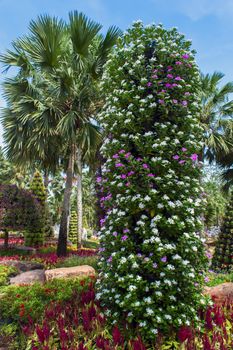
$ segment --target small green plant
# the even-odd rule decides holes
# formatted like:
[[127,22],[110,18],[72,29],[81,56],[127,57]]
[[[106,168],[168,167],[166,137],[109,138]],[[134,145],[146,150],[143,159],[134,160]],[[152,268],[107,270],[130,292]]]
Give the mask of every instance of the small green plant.
[[8,281],[10,276],[15,274],[17,271],[14,267],[2,265],[0,265],[0,287],[4,286],[8,284]]
[[77,256],[74,255],[60,262],[55,266],[58,267],[71,267],[76,266],[87,265],[91,266],[95,269],[97,269],[97,265],[98,261],[96,256],[89,256],[85,257]]

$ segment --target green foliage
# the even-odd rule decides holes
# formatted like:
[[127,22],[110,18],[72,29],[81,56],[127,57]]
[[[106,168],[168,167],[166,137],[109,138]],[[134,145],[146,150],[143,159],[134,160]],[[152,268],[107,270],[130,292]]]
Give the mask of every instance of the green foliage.
[[57,263],[56,266],[57,267],[71,267],[75,266],[88,265],[92,266],[96,271],[97,269],[98,258],[95,256],[83,257],[73,255],[75,256],[71,256],[62,261]]
[[205,225],[208,229],[212,226],[219,226],[222,221],[224,214],[225,208],[227,201],[226,195],[222,189],[222,184],[218,175],[209,174],[208,172],[205,172],[203,176],[203,186],[206,198],[206,204],[204,210]]
[[8,161],[6,159],[3,154],[1,147],[0,148],[0,184],[4,184],[8,183],[9,184],[11,180],[14,176],[15,172],[15,169],[13,165]]
[[[201,121],[204,130],[205,144],[203,151],[203,157],[210,162],[217,161],[221,166],[221,158],[224,158],[232,148],[233,140],[232,136],[233,128],[233,122],[232,118],[233,114],[233,101],[231,98],[233,91],[233,82],[229,82],[223,85],[221,80],[224,78],[224,74],[220,72],[215,72],[212,74],[201,75],[201,103],[202,107],[201,112]],[[232,166],[232,159],[226,157],[226,162],[228,159],[228,166]]]
[[29,232],[35,232],[43,227],[42,213],[42,209],[40,204],[33,195],[29,191],[17,188],[17,186],[13,185],[0,185],[0,228],[2,230],[26,230]]
[[1,287],[8,284],[9,276],[14,275],[17,271],[14,267],[8,266],[0,265],[0,287]]
[[71,210],[70,220],[69,225],[69,230],[68,237],[70,241],[74,244],[77,244],[77,226],[78,222],[77,219],[77,215],[76,210]]
[[94,240],[90,239],[82,242],[83,243],[83,247],[85,248],[94,249],[98,249],[99,247],[99,241],[98,239]]
[[233,191],[232,191],[230,199],[225,212],[223,224],[217,241],[214,255],[212,264],[215,269],[225,270],[232,269],[233,267]]
[[224,283],[229,282],[233,283],[233,272],[229,272],[231,273],[209,273],[208,275],[209,281],[207,282],[207,286],[211,287]]
[[43,284],[36,283],[31,286],[9,286],[2,288],[3,296],[1,296],[0,311],[0,321],[10,319],[14,322],[25,321],[27,320],[28,315],[30,315],[34,321],[40,318],[43,313],[45,306],[50,304],[51,300],[58,301],[69,300],[75,290],[78,292],[84,288],[80,284],[80,279],[56,279],[41,285]]
[[5,347],[9,350],[16,350],[20,347],[18,347],[19,343],[18,344],[17,334],[18,328],[16,324],[2,324],[4,325],[0,325],[0,345],[5,348]]
[[190,43],[176,29],[166,30],[160,25],[143,26],[139,20],[124,35],[119,41],[107,64],[102,86],[106,99],[104,107],[99,118],[105,129],[106,138],[101,149],[105,162],[102,168],[102,177],[98,181],[102,194],[101,203],[105,211],[105,217],[101,222],[100,238],[101,252],[97,297],[103,305],[106,314],[113,323],[120,324],[123,320],[128,323],[129,334],[138,329],[146,339],[154,340],[157,333],[161,332],[167,334],[173,329],[199,322],[198,312],[202,303],[206,303],[201,295],[204,280],[201,272],[207,267],[203,244],[197,232],[202,226],[199,218],[202,212],[200,194],[203,190],[200,185],[200,165],[198,160],[203,144],[202,140],[203,132],[199,118],[200,106],[198,97],[200,86],[199,72]]

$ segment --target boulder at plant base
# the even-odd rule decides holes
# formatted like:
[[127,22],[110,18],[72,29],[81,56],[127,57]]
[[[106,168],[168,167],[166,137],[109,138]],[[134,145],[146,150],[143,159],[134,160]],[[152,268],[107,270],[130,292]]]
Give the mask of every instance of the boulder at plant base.
[[233,283],[229,282],[212,287],[205,287],[204,293],[210,296],[216,304],[225,304],[223,303],[232,304],[233,306]]
[[38,263],[34,262],[27,261],[11,260],[5,260],[7,261],[2,261],[1,260],[0,265],[10,266],[15,268],[20,272],[18,273],[25,272],[35,270],[40,270],[44,268],[43,264]]
[[21,285],[26,284],[26,285],[35,283],[36,282],[44,283],[45,279],[45,271],[41,269],[36,269],[38,270],[35,270],[24,272],[20,274],[15,277],[10,278],[10,284],[13,285]]
[[59,268],[48,270],[45,271],[45,277],[46,281],[51,280],[57,278],[73,278],[81,276],[94,276],[95,274],[95,269],[92,267],[88,265],[80,265],[82,266],[77,266],[65,268]]

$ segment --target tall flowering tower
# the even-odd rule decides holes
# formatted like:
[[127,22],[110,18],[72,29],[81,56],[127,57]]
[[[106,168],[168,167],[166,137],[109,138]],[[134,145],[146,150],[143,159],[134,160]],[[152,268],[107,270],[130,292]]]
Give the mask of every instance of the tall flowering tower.
[[215,253],[213,257],[213,262],[212,264],[215,269],[225,270],[232,269],[233,267],[233,192],[232,190],[230,200],[227,206],[223,224],[219,236],[216,246]]
[[201,226],[200,218],[202,201],[200,197],[201,190],[199,185],[200,171],[198,156],[202,147],[202,129],[199,123],[199,103],[198,99],[199,75],[191,45],[176,29],[166,30],[160,25],[143,27],[142,22],[136,22],[119,41],[106,66],[106,71],[102,87],[107,100],[99,119],[106,131],[106,138],[102,148],[102,154],[106,161],[102,168],[102,177],[96,178],[102,193],[101,202],[106,214],[101,221],[102,227],[100,233],[101,244],[100,273],[97,285],[97,295],[113,323],[121,324],[123,320],[129,329],[138,329],[145,338],[154,338],[159,331],[166,332],[172,327],[178,328],[182,325],[189,325],[193,319],[198,322],[197,310],[204,301],[200,294],[203,281],[202,272],[206,262],[203,245],[197,233]]

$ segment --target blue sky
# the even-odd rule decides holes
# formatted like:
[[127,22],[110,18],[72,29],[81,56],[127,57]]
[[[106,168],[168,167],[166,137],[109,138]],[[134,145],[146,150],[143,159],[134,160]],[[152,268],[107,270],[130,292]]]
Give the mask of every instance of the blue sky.
[[[113,24],[117,25],[124,30],[135,20],[140,19],[146,24],[153,22],[158,23],[162,23],[167,27],[178,27],[179,31],[185,34],[188,39],[192,39],[193,46],[197,51],[197,61],[202,71],[211,73],[216,70],[221,71],[226,74],[225,81],[233,80],[233,66],[232,62],[233,54],[233,0],[0,0],[0,52],[4,52],[10,45],[11,41],[20,36],[27,33],[28,24],[30,20],[37,17],[37,15],[46,13],[52,15],[58,16],[66,19],[69,11],[74,10],[82,11],[90,17],[102,23],[105,28]],[[0,97],[0,106],[4,105],[4,100]],[[0,126],[0,144],[2,130]],[[3,77],[2,73],[0,81]]]

